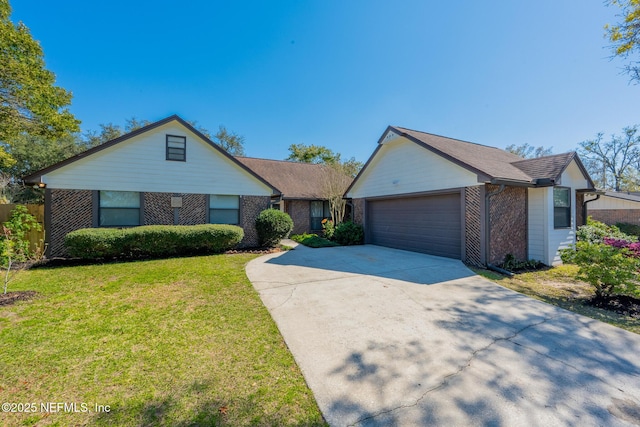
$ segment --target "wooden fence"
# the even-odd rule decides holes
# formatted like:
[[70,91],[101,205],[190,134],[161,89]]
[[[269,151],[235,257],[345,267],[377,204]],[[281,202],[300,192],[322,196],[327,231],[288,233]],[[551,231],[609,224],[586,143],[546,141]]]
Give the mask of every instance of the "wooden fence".
[[[42,228],[40,231],[35,230],[31,230],[28,235],[28,239],[31,244],[32,250],[35,250],[37,246],[44,250],[45,229],[44,228],[44,205],[27,204],[26,206],[29,213],[35,217],[37,221],[41,224]],[[0,204],[0,225],[10,219],[12,210],[18,205],[15,204]]]

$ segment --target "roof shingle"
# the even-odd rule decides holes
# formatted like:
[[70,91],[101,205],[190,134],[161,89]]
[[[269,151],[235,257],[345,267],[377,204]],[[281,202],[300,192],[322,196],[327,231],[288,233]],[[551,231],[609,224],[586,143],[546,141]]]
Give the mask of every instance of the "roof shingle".
[[322,199],[322,189],[324,177],[323,170],[324,166],[320,164],[313,164],[278,160],[262,159],[246,157],[236,157],[237,160],[270,183],[281,191],[285,199]]

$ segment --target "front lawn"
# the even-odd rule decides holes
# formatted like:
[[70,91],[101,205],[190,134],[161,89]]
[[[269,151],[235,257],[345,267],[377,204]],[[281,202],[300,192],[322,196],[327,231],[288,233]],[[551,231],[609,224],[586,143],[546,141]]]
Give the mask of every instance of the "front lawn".
[[473,271],[503,286],[537,299],[563,308],[613,325],[640,334],[640,318],[618,313],[591,305],[590,300],[594,294],[593,288],[588,284],[574,279],[578,269],[577,265],[562,265],[554,268],[518,274],[512,277],[507,277],[492,271],[474,268]]
[[[274,323],[244,273],[244,265],[258,255],[236,254],[99,265],[35,269],[21,273],[8,290],[36,290],[39,295],[34,299],[0,307],[0,402],[35,403],[35,413],[1,413],[2,425],[163,425],[167,426],[232,425],[325,425],[314,399]],[[108,412],[97,413],[95,404],[110,408]],[[42,403],[54,409],[42,412]]]

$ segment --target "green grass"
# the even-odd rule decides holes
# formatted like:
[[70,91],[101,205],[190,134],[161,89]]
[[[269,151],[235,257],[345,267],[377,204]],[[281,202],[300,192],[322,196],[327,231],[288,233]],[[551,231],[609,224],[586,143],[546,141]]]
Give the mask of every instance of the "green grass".
[[244,265],[258,255],[237,254],[86,266],[29,270],[20,274],[9,290],[36,290],[40,296],[34,300],[0,308],[0,402],[68,402],[87,403],[92,410],[95,404],[110,406],[110,412],[1,414],[2,425],[124,425],[128,426],[267,425],[325,425],[314,399],[268,312],[244,273]]
[[560,266],[538,271],[518,274],[512,277],[507,277],[492,271],[474,268],[473,271],[503,286],[542,301],[555,305],[573,312],[605,322],[632,332],[640,334],[640,319],[636,319],[607,310],[591,306],[587,301],[595,295],[592,287],[587,283],[579,281],[574,278],[579,268],[575,265],[562,265]]
[[316,234],[309,234],[305,233],[298,235],[292,235],[290,238],[295,241],[309,247],[314,248],[331,247],[338,246],[340,245],[327,239],[319,236]]

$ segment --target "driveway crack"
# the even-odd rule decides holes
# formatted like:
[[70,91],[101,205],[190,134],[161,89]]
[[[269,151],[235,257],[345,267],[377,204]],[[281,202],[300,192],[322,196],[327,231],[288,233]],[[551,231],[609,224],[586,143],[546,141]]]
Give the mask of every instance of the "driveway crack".
[[290,293],[288,297],[281,303],[269,309],[271,311],[275,310],[283,306],[292,298],[295,291],[297,289],[297,285],[292,285],[292,288]]
[[545,318],[539,322],[528,325],[518,330],[511,335],[504,337],[494,337],[490,343],[483,347],[473,351],[465,364],[461,365],[458,370],[443,377],[440,383],[425,391],[420,397],[410,404],[405,404],[364,417],[347,426],[352,427],[365,421],[371,420],[383,415],[396,411],[417,406],[427,395],[445,386],[451,379],[460,375],[468,368],[469,368],[479,353],[486,351],[497,343],[503,341],[510,341],[526,330],[540,325],[552,320],[558,316],[553,316]]

